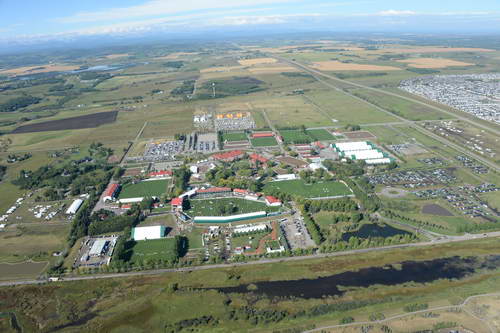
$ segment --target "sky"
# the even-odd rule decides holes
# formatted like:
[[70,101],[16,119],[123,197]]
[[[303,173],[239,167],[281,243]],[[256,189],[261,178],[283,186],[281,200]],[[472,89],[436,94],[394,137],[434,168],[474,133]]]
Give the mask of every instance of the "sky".
[[249,31],[277,30],[282,31],[368,31],[458,33],[477,32],[500,33],[500,0],[350,0],[148,0],[0,0],[0,41],[12,41],[75,37],[81,36],[131,35],[149,33],[161,33],[166,35],[178,32],[195,31],[228,31],[245,29]]

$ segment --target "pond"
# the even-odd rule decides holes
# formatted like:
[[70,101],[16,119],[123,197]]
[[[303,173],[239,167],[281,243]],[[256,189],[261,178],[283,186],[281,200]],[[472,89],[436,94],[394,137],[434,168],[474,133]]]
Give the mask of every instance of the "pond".
[[341,240],[348,241],[350,237],[366,238],[381,237],[385,238],[397,235],[406,235],[406,234],[410,235],[413,233],[404,230],[393,227],[389,225],[384,225],[384,226],[377,224],[363,224],[359,230],[351,232],[344,233]]
[[380,267],[370,267],[361,269],[357,271],[349,271],[325,277],[321,277],[314,279],[307,279],[284,281],[274,281],[258,282],[251,285],[241,285],[233,287],[213,288],[225,293],[251,293],[273,297],[295,297],[309,299],[327,296],[342,296],[346,291],[343,287],[369,287],[375,285],[391,286],[410,282],[421,283],[428,283],[440,279],[460,279],[468,276],[480,270],[492,270],[500,268],[500,254],[483,257],[469,257],[463,258],[458,256],[424,261],[407,261],[394,265],[388,265]]

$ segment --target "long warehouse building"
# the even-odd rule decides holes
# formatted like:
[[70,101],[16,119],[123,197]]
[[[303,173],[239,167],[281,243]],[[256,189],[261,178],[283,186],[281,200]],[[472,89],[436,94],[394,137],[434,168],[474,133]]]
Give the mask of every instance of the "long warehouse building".
[[67,216],[68,215],[72,215],[76,214],[76,213],[79,209],[83,203],[83,200],[81,199],[77,199],[73,201],[73,202],[66,211]]

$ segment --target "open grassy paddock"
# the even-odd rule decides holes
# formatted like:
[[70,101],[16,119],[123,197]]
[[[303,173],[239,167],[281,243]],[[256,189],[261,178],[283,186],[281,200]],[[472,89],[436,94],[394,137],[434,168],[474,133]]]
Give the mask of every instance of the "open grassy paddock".
[[138,183],[134,184],[125,184],[122,188],[119,194],[119,199],[133,198],[140,197],[153,197],[151,196],[159,197],[166,192],[167,186],[171,180],[153,180],[151,181],[142,181]]
[[352,194],[348,187],[341,182],[329,181],[322,181],[311,184],[306,184],[301,178],[296,180],[278,181],[270,182],[265,185],[265,189],[277,189],[283,192],[293,195],[302,196],[308,198],[330,197],[341,196],[347,196]]
[[136,263],[143,261],[150,260],[173,260],[176,258],[175,247],[175,239],[171,238],[165,238],[161,239],[147,240],[139,241],[135,242],[133,246],[129,251],[131,252],[130,261]]
[[265,137],[261,138],[255,138],[250,140],[253,147],[258,147],[277,146],[278,144],[275,138],[273,137]]

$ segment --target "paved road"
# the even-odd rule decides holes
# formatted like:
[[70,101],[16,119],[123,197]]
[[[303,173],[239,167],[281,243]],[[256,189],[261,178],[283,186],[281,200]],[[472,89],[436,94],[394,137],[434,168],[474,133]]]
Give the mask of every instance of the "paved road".
[[350,82],[351,81],[342,80],[335,77],[310,68],[295,61],[293,61],[273,55],[276,58],[295,66],[310,74],[319,82],[337,91],[345,94],[357,100],[373,107],[380,111],[399,119],[402,123],[410,125],[411,127],[432,138],[452,148],[481,162],[491,168],[500,172],[500,168],[496,163],[492,162],[481,156],[459,146],[442,137],[437,135],[421,126],[418,122],[409,120],[402,117],[369,102],[363,99],[349,93],[326,81],[320,78],[322,77],[348,84],[361,88],[368,89],[381,93],[405,99],[416,103],[421,104],[454,116],[457,118],[500,135],[500,131],[497,131],[487,126],[471,121],[470,119],[459,116],[452,112],[443,110],[439,108],[405,96],[401,96],[397,94],[383,90]]
[[[278,133],[278,132],[274,125],[269,118],[266,111],[264,110],[262,110],[262,114],[268,125],[274,133]],[[281,153],[284,154],[286,153],[284,147],[283,148],[283,143],[278,140],[277,140]]]
[[[73,281],[114,278],[155,275],[174,272],[181,272],[196,271],[220,268],[226,268],[242,266],[268,264],[316,259],[323,258],[336,257],[374,252],[380,252],[394,249],[426,247],[432,245],[451,243],[478,239],[493,238],[500,237],[500,232],[492,232],[481,234],[468,234],[461,236],[448,236],[444,238],[426,242],[414,243],[379,247],[362,249],[349,250],[331,253],[320,253],[311,255],[281,258],[267,258],[259,260],[241,263],[231,263],[208,265],[180,268],[158,269],[154,270],[133,272],[89,275],[79,276],[67,276],[61,281]],[[0,282],[0,287],[4,286],[23,285],[41,284],[47,282],[44,280],[14,280]]]
[[359,322],[355,322],[347,324],[343,324],[327,326],[316,328],[312,330],[304,331],[304,333],[311,333],[329,329],[338,328],[344,328],[356,326],[361,325],[367,325],[380,324],[385,323],[389,321],[406,317],[414,315],[428,313],[434,311],[438,311],[460,309],[467,313],[471,316],[480,321],[487,326],[491,333],[495,333],[496,329],[486,320],[471,312],[465,307],[471,300],[483,297],[500,296],[500,293],[489,293],[485,294],[482,294],[470,296],[465,299],[462,303],[455,305],[436,307],[397,315],[386,318],[382,320],[372,321]]

